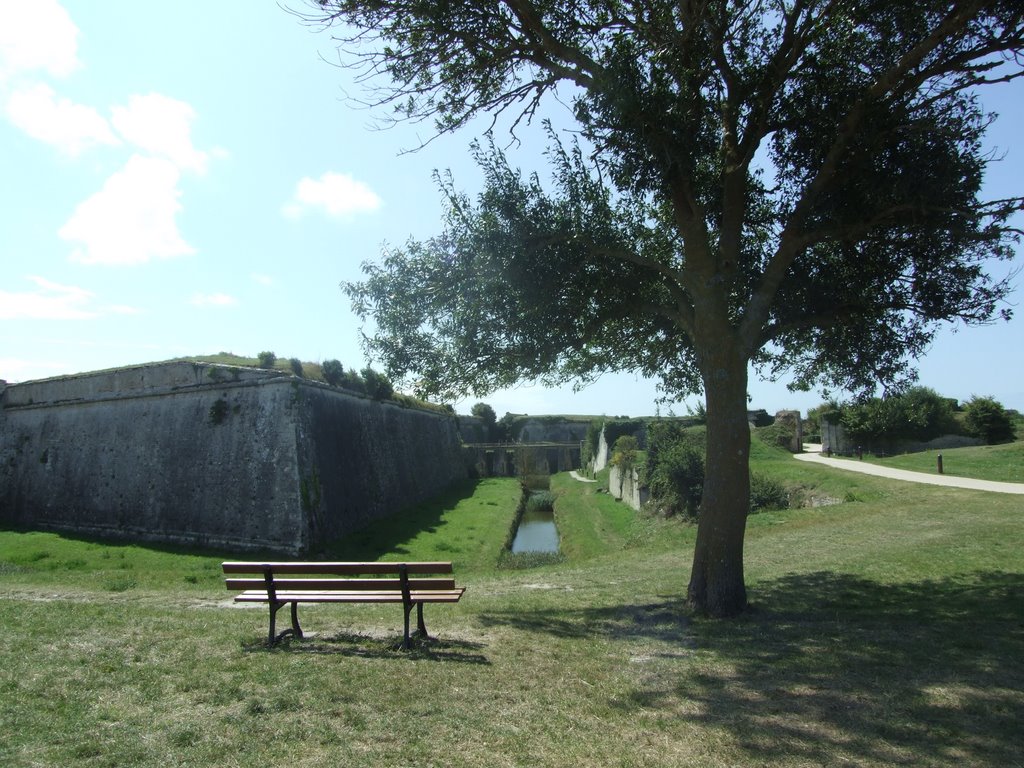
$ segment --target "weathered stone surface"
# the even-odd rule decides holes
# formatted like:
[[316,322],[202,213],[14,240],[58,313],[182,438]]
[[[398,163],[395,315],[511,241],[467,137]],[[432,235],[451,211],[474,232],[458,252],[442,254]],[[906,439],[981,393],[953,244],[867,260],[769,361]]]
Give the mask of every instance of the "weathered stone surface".
[[801,415],[799,411],[791,410],[783,410],[776,413],[774,423],[782,425],[789,429],[792,435],[788,449],[793,453],[800,453],[803,448],[803,428]]
[[609,475],[609,493],[615,498],[627,504],[634,509],[639,511],[649,498],[649,489],[640,483],[638,470],[634,469],[624,472],[617,466],[612,465]]
[[263,549],[296,555],[308,553],[372,520],[432,496],[465,474],[455,422],[448,416],[374,401],[276,372],[187,363],[171,363],[9,385],[0,395],[0,523],[124,538],[250,550]]
[[518,437],[518,442],[525,443],[555,442],[560,443],[574,442],[578,443],[585,438],[589,425],[589,421],[583,420],[552,417],[527,419],[522,425]]

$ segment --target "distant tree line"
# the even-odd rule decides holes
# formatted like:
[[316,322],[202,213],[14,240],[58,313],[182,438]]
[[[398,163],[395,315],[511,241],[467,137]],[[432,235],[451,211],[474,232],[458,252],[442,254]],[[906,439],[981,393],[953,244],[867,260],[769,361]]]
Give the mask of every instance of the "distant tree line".
[[914,387],[902,393],[880,398],[871,398],[849,403],[830,402],[810,411],[809,420],[817,425],[823,420],[843,427],[850,439],[870,450],[887,450],[898,443],[910,441],[926,442],[945,435],[962,435],[977,438],[988,444],[1008,442],[1015,439],[1013,420],[1014,412],[1009,411],[993,398],[974,396],[961,407],[956,400],[944,397],[928,387]]

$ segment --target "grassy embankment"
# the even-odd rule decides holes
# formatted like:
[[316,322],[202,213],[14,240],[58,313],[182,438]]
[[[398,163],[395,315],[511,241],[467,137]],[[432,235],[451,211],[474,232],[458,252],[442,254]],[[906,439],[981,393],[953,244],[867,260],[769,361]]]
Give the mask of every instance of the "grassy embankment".
[[941,450],[935,450],[889,457],[881,459],[865,455],[864,460],[883,465],[906,470],[930,473],[937,473],[937,455],[942,454],[944,474],[994,481],[1024,483],[1024,440],[1013,443]]
[[234,553],[184,553],[138,546],[117,546],[40,533],[0,532],[0,731],[0,765],[261,765],[432,766],[1019,765],[1024,717],[1024,510],[1019,497],[909,485],[797,463],[780,452],[757,448],[757,470],[803,486],[807,495],[846,500],[833,506],[751,516],[745,555],[752,610],[734,621],[715,621],[689,616],[682,608],[694,530],[681,522],[645,518],[563,474],[553,479],[565,561],[529,571],[494,568],[520,493],[513,480],[488,480],[465,486],[432,506],[376,527],[329,556],[455,560],[457,579],[469,587],[460,605],[427,607],[426,619],[436,638],[405,654],[395,649],[402,619],[397,606],[311,606],[300,609],[312,637],[268,651],[262,647],[265,611],[233,607],[221,581],[218,562]]

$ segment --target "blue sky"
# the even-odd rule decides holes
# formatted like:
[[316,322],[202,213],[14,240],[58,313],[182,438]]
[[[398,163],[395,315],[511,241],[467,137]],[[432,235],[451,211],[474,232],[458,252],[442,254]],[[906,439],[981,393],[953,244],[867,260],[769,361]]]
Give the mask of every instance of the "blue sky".
[[[329,34],[305,25],[274,3],[233,0],[142,3],[113,0],[0,0],[0,253],[0,378],[13,382],[221,351],[252,356],[263,350],[311,361],[339,358],[347,367],[363,368],[358,324],[338,283],[358,278],[360,262],[377,257],[383,244],[436,234],[441,204],[430,173],[450,167],[460,187],[473,192],[480,178],[467,153],[472,132],[441,137],[416,153],[403,153],[431,135],[429,125],[375,130],[375,113],[355,108],[345,95],[360,96],[350,72],[330,64],[338,58]],[[942,333],[920,366],[922,382],[948,396],[992,395],[1008,406],[1024,410],[1024,315],[1007,324]],[[655,414],[654,382],[616,374],[578,393],[529,385],[483,397],[499,413]],[[986,189],[993,198],[1020,194],[1024,170],[1024,83],[985,94],[985,105],[1003,115],[989,132],[990,145],[1006,157],[990,170]],[[783,384],[751,380],[752,408],[805,410],[823,401],[819,393],[789,393]],[[543,141],[538,131],[528,131],[512,157],[525,168],[540,168]],[[467,412],[475,398],[456,407]]]

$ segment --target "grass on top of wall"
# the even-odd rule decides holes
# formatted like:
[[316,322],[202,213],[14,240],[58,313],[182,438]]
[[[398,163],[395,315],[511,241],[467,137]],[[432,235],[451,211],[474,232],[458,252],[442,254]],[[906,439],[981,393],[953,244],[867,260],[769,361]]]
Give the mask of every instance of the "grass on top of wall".
[[[851,500],[827,507],[760,514],[749,518],[745,558],[751,610],[733,621],[710,620],[689,614],[681,604],[689,574],[693,528],[678,521],[645,518],[565,475],[554,478],[556,517],[564,541],[577,538],[564,561],[528,571],[501,571],[471,552],[476,537],[503,539],[519,498],[515,481],[480,482],[418,520],[434,530],[412,534],[416,516],[395,523],[387,559],[436,557],[447,538],[461,538],[455,578],[468,589],[458,605],[428,605],[424,617],[434,637],[402,653],[400,606],[303,606],[299,613],[310,636],[265,650],[266,609],[234,607],[218,572],[223,553],[187,553],[137,546],[124,547],[47,534],[0,531],[0,724],[0,765],[13,766],[295,765],[300,766],[787,766],[842,765],[1006,766],[1020,763],[1024,714],[1024,626],[1024,522],[1019,497],[899,483],[766,456],[761,471],[802,481],[818,493]],[[389,544],[382,530],[365,551],[350,551],[351,559],[366,559]],[[136,586],[117,591],[103,585],[120,571],[130,572]]]

